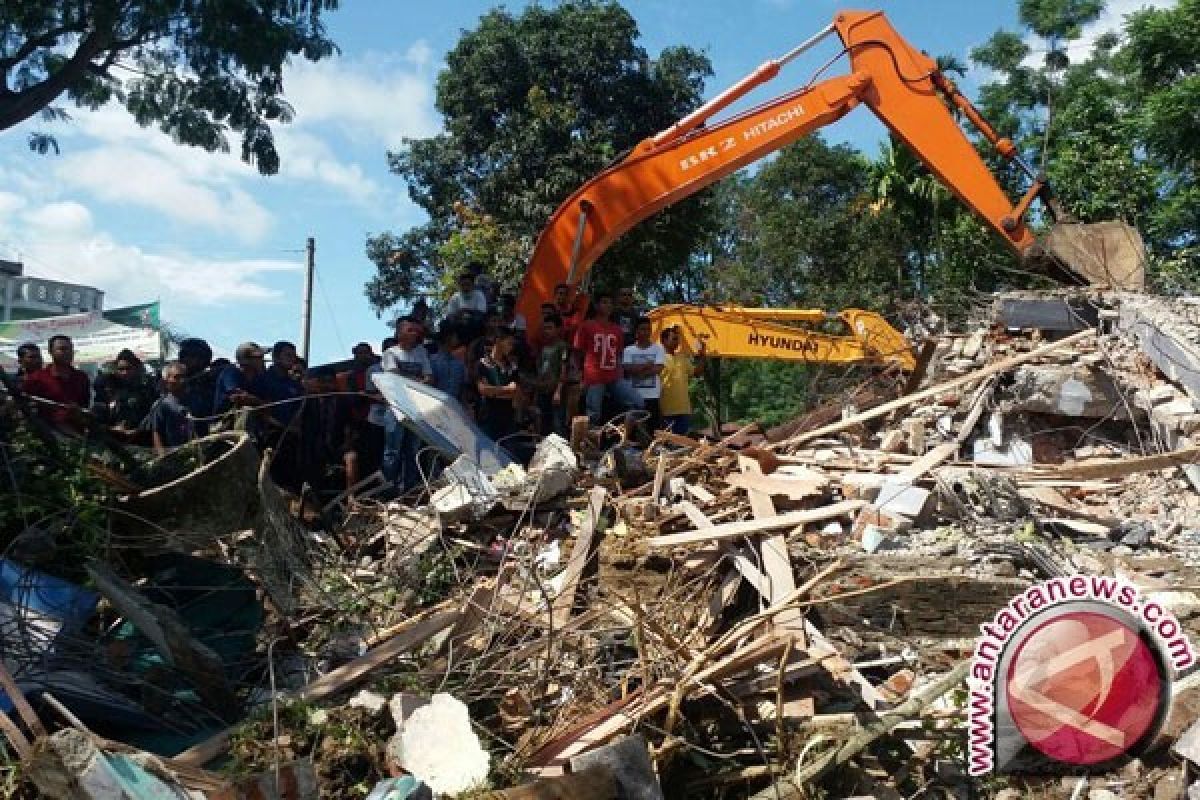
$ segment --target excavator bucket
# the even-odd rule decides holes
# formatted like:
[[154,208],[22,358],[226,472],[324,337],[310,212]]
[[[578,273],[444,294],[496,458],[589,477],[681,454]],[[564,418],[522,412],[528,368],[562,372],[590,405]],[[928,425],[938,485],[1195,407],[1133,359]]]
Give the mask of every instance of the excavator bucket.
[[1088,285],[1105,286],[1124,291],[1143,291],[1145,283],[1146,254],[1142,238],[1137,230],[1125,223],[1116,220],[1096,223],[1059,223],[1052,226],[1042,239],[1042,248],[1056,261],[1058,266],[1064,267]]

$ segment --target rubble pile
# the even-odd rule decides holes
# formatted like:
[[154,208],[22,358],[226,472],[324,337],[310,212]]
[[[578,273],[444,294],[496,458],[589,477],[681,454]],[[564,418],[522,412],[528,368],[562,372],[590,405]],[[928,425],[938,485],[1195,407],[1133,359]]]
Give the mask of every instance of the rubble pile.
[[1118,293],[1006,294],[972,330],[940,335],[905,388],[889,379],[768,434],[751,424],[702,439],[616,428],[542,443],[528,469],[512,463],[486,474],[458,461],[416,497],[311,508],[275,488],[258,464],[231,465],[219,484],[242,509],[218,531],[197,523],[184,501],[147,515],[143,492],[132,492],[114,517],[137,515],[137,539],[119,538],[130,526],[110,522],[113,546],[84,565],[75,584],[31,570],[32,535],[3,563],[61,599],[50,610],[10,591],[2,683],[15,711],[1,723],[27,790],[60,797],[160,797],[595,797],[1181,797],[1200,792],[1199,697],[1192,672],[1175,681],[1157,740],[1133,761],[1094,773],[967,777],[967,678],[981,625],[1038,581],[1079,574],[1120,577],[1177,618],[1193,642],[1200,637],[1200,305]]

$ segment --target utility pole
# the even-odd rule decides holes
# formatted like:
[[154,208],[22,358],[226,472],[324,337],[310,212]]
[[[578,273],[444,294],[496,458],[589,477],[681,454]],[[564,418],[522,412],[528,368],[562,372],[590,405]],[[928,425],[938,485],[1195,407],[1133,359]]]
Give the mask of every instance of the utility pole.
[[302,303],[302,320],[300,354],[307,364],[309,358],[312,308],[312,291],[315,267],[315,241],[314,237],[308,237],[306,244],[306,264]]

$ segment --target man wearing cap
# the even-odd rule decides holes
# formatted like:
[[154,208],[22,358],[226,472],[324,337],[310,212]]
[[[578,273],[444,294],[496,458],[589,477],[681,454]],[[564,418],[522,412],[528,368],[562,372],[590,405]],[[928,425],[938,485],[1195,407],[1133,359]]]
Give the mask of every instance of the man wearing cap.
[[458,291],[449,300],[446,307],[446,318],[451,319],[458,319],[468,312],[474,312],[480,314],[486,313],[488,306],[487,298],[483,291],[477,288],[474,276],[468,272],[462,272],[457,279]]
[[239,345],[235,352],[235,364],[226,367],[217,378],[213,403],[214,413],[221,414],[233,408],[257,407],[264,402],[252,392],[252,388],[265,370],[264,351],[255,342],[246,342]]

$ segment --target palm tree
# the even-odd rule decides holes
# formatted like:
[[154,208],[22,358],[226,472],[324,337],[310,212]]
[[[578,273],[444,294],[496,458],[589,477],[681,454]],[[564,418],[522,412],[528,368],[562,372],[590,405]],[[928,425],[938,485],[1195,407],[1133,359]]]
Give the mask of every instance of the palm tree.
[[[913,248],[910,260],[911,279],[917,292],[923,292],[925,285],[925,273],[933,238],[937,228],[940,207],[949,192],[905,144],[893,138],[882,146],[878,158],[870,164],[870,188],[875,200],[873,206],[877,210],[890,209],[912,235]],[[898,287],[904,283],[902,266],[898,266],[897,277]]]

